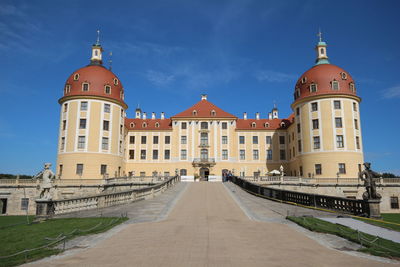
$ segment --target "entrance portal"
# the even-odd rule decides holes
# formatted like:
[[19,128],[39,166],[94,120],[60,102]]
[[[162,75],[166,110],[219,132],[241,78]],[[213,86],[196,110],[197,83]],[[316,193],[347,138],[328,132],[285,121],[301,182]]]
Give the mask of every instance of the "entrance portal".
[[1,214],[6,214],[7,210],[7,200],[6,198],[4,199],[0,199],[0,210]]
[[201,180],[208,181],[209,171],[209,169],[208,168],[204,168],[204,167],[200,169],[200,174]]

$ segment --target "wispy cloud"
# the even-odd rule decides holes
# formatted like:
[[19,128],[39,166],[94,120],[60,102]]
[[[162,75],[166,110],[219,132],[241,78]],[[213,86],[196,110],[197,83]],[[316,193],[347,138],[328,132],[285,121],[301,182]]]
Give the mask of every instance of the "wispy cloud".
[[146,77],[149,81],[157,86],[165,86],[169,84],[174,81],[175,77],[175,76],[171,74],[167,74],[159,71],[149,70],[146,73]]
[[283,82],[294,81],[297,77],[297,76],[293,74],[289,74],[281,72],[269,70],[260,70],[255,73],[255,76],[258,81],[277,82]]
[[396,85],[398,86],[391,87],[385,90],[383,90],[383,98],[388,99],[396,98],[400,98],[400,85]]

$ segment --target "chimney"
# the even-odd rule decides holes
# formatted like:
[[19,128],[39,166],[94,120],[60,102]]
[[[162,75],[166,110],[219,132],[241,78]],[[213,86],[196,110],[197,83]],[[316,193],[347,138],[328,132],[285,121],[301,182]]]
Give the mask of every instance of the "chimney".
[[268,114],[268,119],[271,120],[272,118],[272,113],[270,111]]
[[143,118],[145,120],[147,116],[146,117],[146,112],[143,112],[142,120]]
[[260,118],[260,113],[258,112],[256,112],[256,120],[259,120]]
[[244,112],[243,115],[243,119],[246,120],[247,120],[247,112]]
[[152,117],[151,117],[153,120],[157,117],[156,116],[155,112],[152,112]]
[[207,94],[202,94],[201,96],[201,100],[207,100]]
[[161,118],[162,120],[165,119],[165,113],[163,112],[161,112]]

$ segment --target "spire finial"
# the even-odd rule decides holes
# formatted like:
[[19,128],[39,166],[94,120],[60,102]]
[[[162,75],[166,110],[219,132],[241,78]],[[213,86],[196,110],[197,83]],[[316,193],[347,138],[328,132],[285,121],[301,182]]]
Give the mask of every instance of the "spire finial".
[[319,38],[319,42],[322,42],[322,33],[320,28],[319,27],[319,31],[317,35]]
[[97,30],[97,38],[96,45],[100,45],[100,30]]

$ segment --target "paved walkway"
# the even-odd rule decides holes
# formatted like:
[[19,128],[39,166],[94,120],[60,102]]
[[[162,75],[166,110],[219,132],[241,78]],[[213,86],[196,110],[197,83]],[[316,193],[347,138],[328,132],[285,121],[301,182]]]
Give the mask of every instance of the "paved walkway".
[[233,199],[222,183],[202,183],[190,184],[167,218],[159,222],[129,224],[117,233],[93,247],[65,257],[55,257],[32,264],[29,266],[353,266],[383,266],[387,263],[378,262],[349,255],[339,251],[326,248],[285,224],[250,220]]
[[376,226],[357,220],[350,218],[319,218],[321,219],[329,222],[343,225],[365,233],[367,233],[374,236],[378,236],[395,242],[400,243],[400,232],[394,231],[384,228]]

